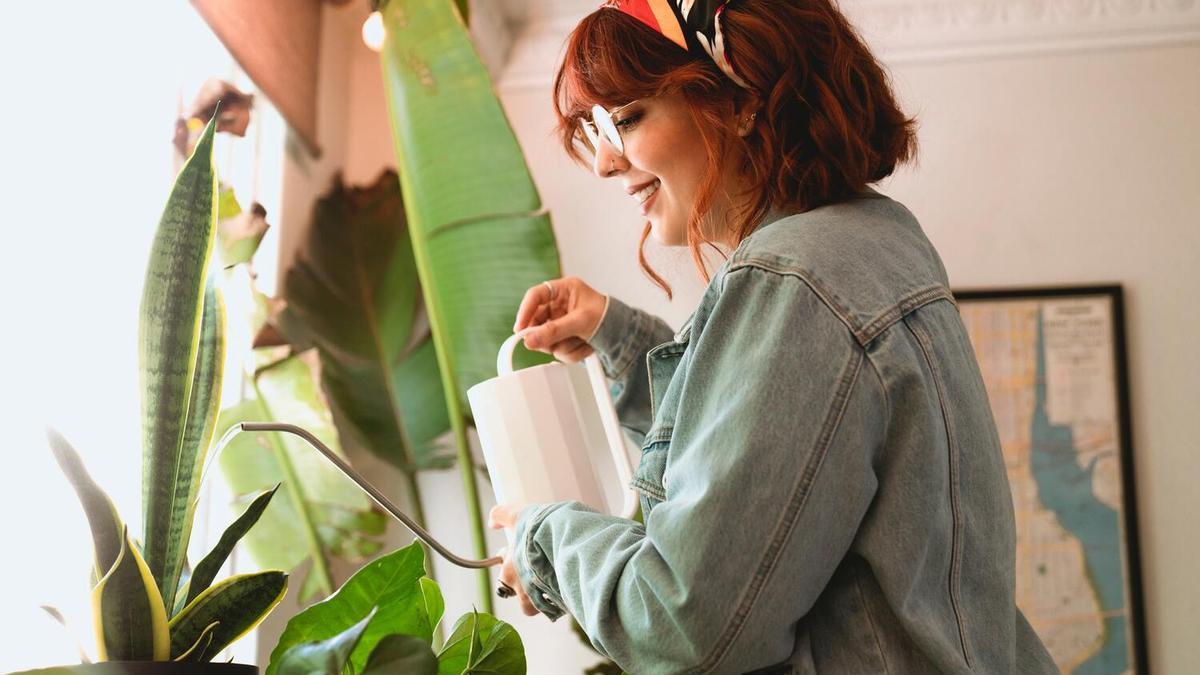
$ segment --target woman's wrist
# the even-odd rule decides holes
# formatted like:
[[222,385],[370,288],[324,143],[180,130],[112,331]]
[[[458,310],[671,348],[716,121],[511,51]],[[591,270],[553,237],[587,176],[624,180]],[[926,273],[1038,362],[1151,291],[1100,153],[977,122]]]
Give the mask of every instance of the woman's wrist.
[[610,299],[608,295],[604,295],[604,306],[600,318],[592,332],[585,338],[585,342],[591,342],[600,329],[608,312],[609,304]]

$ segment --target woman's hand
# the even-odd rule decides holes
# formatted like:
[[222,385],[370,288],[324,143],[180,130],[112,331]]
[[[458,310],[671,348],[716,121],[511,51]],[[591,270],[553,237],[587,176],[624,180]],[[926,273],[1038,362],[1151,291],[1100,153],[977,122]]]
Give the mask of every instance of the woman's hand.
[[[506,548],[501,551],[503,561],[500,571],[499,580],[514,590],[519,601],[524,615],[531,616],[540,613],[532,603],[525,591],[516,571],[511,552]],[[515,530],[520,512],[525,505],[511,504],[496,505],[489,513],[488,526],[493,529],[507,528]]]
[[596,331],[605,310],[606,298],[576,277],[565,277],[538,284],[527,291],[518,310],[514,332],[533,326],[538,327],[525,336],[524,343],[528,349],[549,353],[560,361],[571,363],[579,362],[594,352],[586,340]]

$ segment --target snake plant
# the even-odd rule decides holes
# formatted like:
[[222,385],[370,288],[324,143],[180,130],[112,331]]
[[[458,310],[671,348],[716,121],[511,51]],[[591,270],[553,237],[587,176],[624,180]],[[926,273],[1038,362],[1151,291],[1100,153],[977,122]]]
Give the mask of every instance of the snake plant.
[[92,594],[98,658],[113,661],[207,661],[254,626],[280,601],[287,587],[287,573],[277,570],[238,575],[213,583],[215,576],[240,537],[256,522],[276,490],[263,492],[227,530],[215,547],[188,576],[186,556],[202,470],[217,417],[225,343],[223,300],[209,269],[216,229],[217,185],[212,156],[215,123],[210,121],[195,149],[177,177],[154,237],[140,306],[139,357],[143,436],[143,531],[140,543],[133,537],[107,495],[89,476],[76,450],[57,431],[48,431],[50,448],[77,493],[89,522],[94,542],[94,580]]

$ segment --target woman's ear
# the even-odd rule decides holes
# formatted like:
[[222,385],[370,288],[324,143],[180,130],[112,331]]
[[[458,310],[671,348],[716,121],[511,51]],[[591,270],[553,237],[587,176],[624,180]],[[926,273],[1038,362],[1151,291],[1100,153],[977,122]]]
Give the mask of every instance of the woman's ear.
[[760,107],[759,102],[753,99],[749,99],[740,103],[736,107],[736,131],[739,137],[743,137],[747,136],[753,128],[757,116],[757,112]]
[[755,123],[757,112],[751,112],[742,116],[737,125],[737,132],[738,136],[743,137],[747,136],[752,130]]

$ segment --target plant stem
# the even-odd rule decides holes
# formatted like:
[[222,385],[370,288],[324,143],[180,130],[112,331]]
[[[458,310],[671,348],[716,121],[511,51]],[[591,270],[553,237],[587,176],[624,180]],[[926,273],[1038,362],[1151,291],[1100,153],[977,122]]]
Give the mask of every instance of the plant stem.
[[[312,514],[308,507],[303,488],[285,447],[277,435],[271,433],[267,435],[277,462],[284,477],[284,487],[295,510],[300,518],[313,562],[310,574],[317,574],[321,590],[325,596],[332,594],[334,589],[334,583],[324,551],[314,524]],[[256,381],[254,387],[257,403],[265,419],[275,420],[266,404]]]

